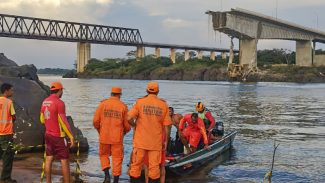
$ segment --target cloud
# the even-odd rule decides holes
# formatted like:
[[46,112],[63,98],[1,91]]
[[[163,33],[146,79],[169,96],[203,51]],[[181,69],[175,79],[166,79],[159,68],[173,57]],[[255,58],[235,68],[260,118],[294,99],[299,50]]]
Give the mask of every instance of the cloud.
[[192,24],[192,22],[177,18],[178,19],[169,18],[162,20],[162,26],[165,28],[170,29],[179,28],[190,27]]
[[96,23],[98,19],[104,16],[108,13],[109,7],[115,2],[112,0],[2,0],[0,3],[0,11],[5,14],[13,14],[17,15],[38,17],[45,18],[65,20],[72,21],[91,22]]

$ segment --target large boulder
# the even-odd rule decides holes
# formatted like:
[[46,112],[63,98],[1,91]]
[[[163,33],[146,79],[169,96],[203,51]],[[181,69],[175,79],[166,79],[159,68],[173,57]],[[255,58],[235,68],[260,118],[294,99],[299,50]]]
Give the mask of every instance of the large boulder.
[[[2,59],[0,63],[0,85],[5,82],[13,85],[14,90],[14,94],[13,98],[16,115],[17,119],[14,124],[15,128],[15,141],[19,148],[22,148],[20,152],[33,151],[38,150],[43,148],[44,140],[44,125],[41,124],[39,119],[41,103],[49,94],[49,87],[43,84],[39,79],[37,75],[37,68],[33,65],[29,65],[17,66],[17,64],[13,64],[11,60],[7,59]],[[71,117],[68,118],[74,134],[80,142],[80,151],[87,151],[89,147],[87,140],[83,135],[81,131],[75,127],[73,121]]]

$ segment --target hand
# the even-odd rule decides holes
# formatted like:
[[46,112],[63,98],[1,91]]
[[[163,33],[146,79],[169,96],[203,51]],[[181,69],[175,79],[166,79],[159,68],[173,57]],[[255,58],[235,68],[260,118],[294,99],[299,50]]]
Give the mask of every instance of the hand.
[[205,144],[204,149],[209,150],[210,150],[212,149],[208,146],[210,145],[206,145]]
[[75,142],[74,139],[70,139],[70,148],[73,148],[75,146]]

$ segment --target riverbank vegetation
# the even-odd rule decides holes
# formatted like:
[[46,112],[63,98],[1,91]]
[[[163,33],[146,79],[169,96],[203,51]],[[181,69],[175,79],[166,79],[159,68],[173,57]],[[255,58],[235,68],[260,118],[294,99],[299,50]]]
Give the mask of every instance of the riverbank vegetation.
[[[105,59],[101,60],[95,59],[91,59],[86,67],[84,72],[77,76],[81,78],[100,78],[123,79],[141,79],[148,80],[152,79],[171,80],[199,80],[222,81],[228,81],[228,70],[227,72],[228,58],[223,60],[219,54],[214,61],[207,56],[202,59],[198,59],[194,51],[190,53],[190,59],[185,62],[184,59],[184,53],[176,53],[176,64],[172,63],[169,57],[165,57],[155,58],[154,55],[148,55],[141,59],[137,60],[134,55],[135,51],[132,51],[127,54],[128,58],[123,59],[119,58],[113,59]],[[266,81],[311,82],[321,82],[325,81],[324,75],[325,71],[325,67],[303,67],[295,66],[295,52],[283,49],[275,49],[271,50],[259,50],[257,54],[258,64],[258,72],[250,74],[247,81]],[[237,54],[234,59],[235,64],[236,63],[240,62]],[[322,53],[322,50],[317,50],[316,53]]]

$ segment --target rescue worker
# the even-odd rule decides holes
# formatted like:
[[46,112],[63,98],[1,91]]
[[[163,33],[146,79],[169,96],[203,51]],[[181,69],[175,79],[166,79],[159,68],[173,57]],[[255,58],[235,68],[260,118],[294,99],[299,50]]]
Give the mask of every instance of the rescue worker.
[[159,86],[157,82],[149,82],[147,86],[147,91],[148,95],[142,98],[138,98],[135,104],[128,114],[128,120],[131,126],[135,126],[132,157],[129,174],[132,183],[137,182],[141,182],[140,177],[144,159],[144,157],[147,153],[149,164],[149,183],[159,183],[160,175],[160,166],[162,150],[166,150],[168,136],[165,141],[164,149],[162,149],[162,131],[165,130],[166,134],[170,134],[169,129],[170,124],[171,126],[171,120],[168,111],[168,106],[166,102],[158,97],[159,90]]
[[215,121],[215,118],[213,117],[211,112],[206,108],[202,102],[198,102],[196,105],[196,110],[198,113],[199,119],[200,117],[203,121],[206,129],[208,133],[208,137],[214,128],[216,123]]
[[173,154],[179,154],[184,152],[184,148],[182,143],[180,139],[181,134],[180,136],[179,126],[180,120],[184,117],[180,114],[176,114],[174,113],[174,109],[173,107],[169,107],[169,114],[171,118],[173,126],[175,126],[177,130],[175,137],[175,139],[171,139],[169,140],[168,149],[168,153]]
[[114,177],[114,183],[118,183],[122,168],[122,163],[124,154],[123,147],[123,139],[125,134],[130,131],[130,126],[127,120],[127,116],[128,108],[120,99],[123,90],[119,87],[112,87],[111,92],[111,97],[108,99],[102,101],[99,105],[94,115],[93,122],[94,127],[98,131],[99,135],[99,153],[102,170],[104,171],[105,175],[104,183],[110,183],[110,175],[109,170],[111,166],[109,156],[112,156],[112,173]]
[[14,107],[13,105],[13,101],[10,99],[13,95],[13,87],[12,85],[7,83],[3,83],[1,86],[0,107],[0,157],[2,160],[2,169],[0,182],[3,183],[16,183],[17,181],[12,179],[11,176],[14,156],[13,143],[13,137],[14,129],[13,122],[16,120]]
[[46,155],[45,168],[46,182],[51,183],[51,175],[52,163],[55,158],[60,160],[62,168],[63,180],[64,183],[70,183],[70,177],[69,154],[69,148],[65,138],[67,135],[70,140],[70,149],[75,145],[73,134],[66,116],[65,106],[64,102],[60,99],[63,94],[63,85],[59,82],[54,82],[51,86],[50,91],[51,95],[44,100],[42,104],[41,109],[40,119],[41,123],[45,125],[45,135]]
[[[188,153],[192,153],[196,151],[201,138],[203,138],[203,139],[205,146],[204,148],[208,148],[208,140],[205,127],[203,121],[199,118],[197,113],[194,113],[190,114],[186,114],[183,119],[182,118],[179,125],[179,129],[181,132],[181,139]],[[184,130],[184,126],[187,122],[187,126]]]

